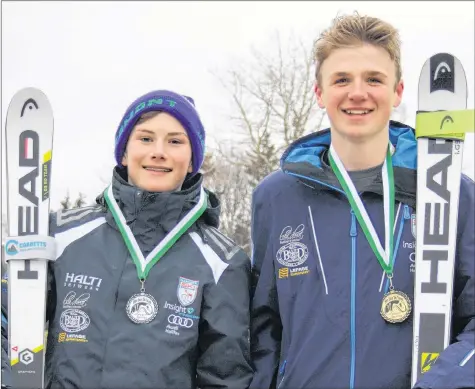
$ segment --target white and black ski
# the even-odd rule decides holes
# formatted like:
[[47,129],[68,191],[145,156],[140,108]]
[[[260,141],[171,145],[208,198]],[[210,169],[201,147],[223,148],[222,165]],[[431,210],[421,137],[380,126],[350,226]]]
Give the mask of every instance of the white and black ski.
[[44,363],[45,317],[47,290],[47,261],[55,258],[54,247],[54,240],[48,237],[53,130],[53,112],[47,97],[38,89],[26,88],[15,94],[11,101],[7,112],[5,129],[7,164],[7,199],[8,235],[5,245],[5,256],[8,263],[8,305],[9,353],[11,368],[11,383],[13,388],[44,388]]
[[433,366],[441,352],[449,345],[451,324],[455,253],[460,185],[462,169],[463,147],[463,134],[469,129],[465,128],[467,124],[467,85],[465,73],[461,63],[456,57],[446,53],[438,53],[428,59],[421,70],[418,95],[418,110],[416,120],[417,152],[417,165],[416,254],[414,296],[415,301],[414,314],[412,368],[412,386]]

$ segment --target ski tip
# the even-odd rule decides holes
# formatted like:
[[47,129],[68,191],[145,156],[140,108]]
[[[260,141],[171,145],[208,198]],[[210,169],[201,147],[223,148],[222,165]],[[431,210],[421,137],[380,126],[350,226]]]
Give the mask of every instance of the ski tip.
[[34,87],[27,87],[17,91],[13,96],[10,101],[7,112],[7,120],[13,118],[26,118],[29,112],[41,111],[50,114],[52,117],[52,108],[48,98],[42,90]]
[[468,95],[467,81],[464,69],[459,59],[451,53],[444,52],[440,52],[433,55],[426,60],[421,70],[419,81],[418,95],[419,105],[418,109],[421,111],[428,110],[433,110],[435,106],[445,110],[458,109],[466,103]]
[[16,92],[15,93],[11,99],[12,100],[16,99],[16,98],[24,96],[32,96],[32,97],[36,96],[40,96],[44,99],[48,98],[47,97],[45,93],[39,88],[33,87],[25,87],[21,89],[20,89]]

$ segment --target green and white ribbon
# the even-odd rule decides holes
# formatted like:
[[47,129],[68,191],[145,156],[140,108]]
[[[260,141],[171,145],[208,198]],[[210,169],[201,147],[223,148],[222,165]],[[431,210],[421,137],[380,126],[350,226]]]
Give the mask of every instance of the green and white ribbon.
[[207,196],[203,188],[201,188],[199,201],[185,216],[165,237],[145,259],[134,236],[113,196],[112,187],[110,185],[104,194],[107,203],[125,243],[136,266],[139,279],[144,282],[150,270],[165,254],[173,245],[191,226],[205,211],[207,207]]
[[329,157],[330,164],[340,184],[344,190],[349,200],[350,204],[365,235],[372,249],[384,271],[392,277],[393,265],[393,236],[392,232],[394,224],[395,191],[392,161],[392,154],[395,150],[391,143],[389,145],[384,163],[382,169],[385,233],[385,248],[382,247],[377,234],[361,199],[351,179],[336,152],[332,144],[330,144]]

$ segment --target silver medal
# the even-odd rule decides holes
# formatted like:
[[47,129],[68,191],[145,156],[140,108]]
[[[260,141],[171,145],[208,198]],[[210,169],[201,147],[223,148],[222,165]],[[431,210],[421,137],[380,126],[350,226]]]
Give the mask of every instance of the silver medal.
[[141,293],[133,295],[128,301],[126,308],[126,313],[130,320],[137,324],[145,324],[150,322],[154,319],[158,312],[158,305],[154,297],[146,293],[141,292]]

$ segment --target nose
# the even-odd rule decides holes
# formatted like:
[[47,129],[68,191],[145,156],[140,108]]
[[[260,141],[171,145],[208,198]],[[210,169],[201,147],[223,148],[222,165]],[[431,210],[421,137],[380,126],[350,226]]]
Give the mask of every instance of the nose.
[[351,83],[349,92],[348,93],[348,98],[353,101],[363,101],[367,99],[368,95],[366,87],[366,85],[363,81],[363,80],[356,79]]
[[165,159],[166,157],[166,153],[165,148],[163,142],[159,141],[155,141],[153,146],[151,150],[151,158],[154,159]]

